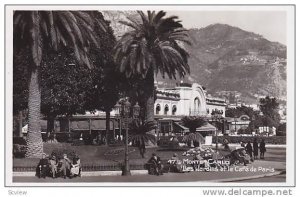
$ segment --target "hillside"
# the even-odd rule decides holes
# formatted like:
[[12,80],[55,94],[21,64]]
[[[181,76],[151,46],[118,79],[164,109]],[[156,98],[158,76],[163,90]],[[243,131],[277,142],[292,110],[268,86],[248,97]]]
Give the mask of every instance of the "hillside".
[[[223,24],[215,24],[199,29],[189,29],[189,35],[193,44],[190,46],[185,46],[190,54],[189,63],[191,70],[191,74],[184,79],[185,82],[198,82],[207,88],[208,93],[215,95],[221,91],[237,91],[241,93],[242,100],[248,103],[252,103],[257,101],[257,96],[266,95],[274,96],[285,100],[286,94],[286,46],[279,43],[268,41],[260,35],[242,30],[238,28]],[[177,81],[164,79],[158,76],[158,80],[163,82],[163,86],[174,86]]]

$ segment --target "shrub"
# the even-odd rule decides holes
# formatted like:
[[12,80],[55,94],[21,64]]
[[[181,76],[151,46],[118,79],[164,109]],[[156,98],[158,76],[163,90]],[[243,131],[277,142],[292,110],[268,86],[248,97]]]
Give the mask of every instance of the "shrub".
[[56,138],[58,142],[68,142],[70,138],[69,135],[70,134],[64,133],[56,133]]
[[91,134],[87,133],[83,133],[83,140],[85,145],[92,145],[93,143],[93,139]]
[[26,153],[26,145],[14,144],[13,145],[13,156],[16,158],[24,158]]
[[80,146],[85,145],[84,141],[82,140],[77,139],[72,141],[72,146]]
[[160,141],[159,139],[157,143],[159,147],[161,147],[171,149],[176,149],[180,147],[179,144],[179,143],[178,139],[176,138],[177,140],[169,140],[172,138],[168,137],[163,137],[165,138],[161,138]]
[[76,153],[76,151],[75,150],[65,149],[54,149],[51,154],[52,157],[54,155],[58,160],[63,158],[63,154],[67,154],[67,155],[69,159],[73,159],[75,157]]
[[27,145],[27,144],[26,140],[22,137],[13,137],[13,144],[23,145]]

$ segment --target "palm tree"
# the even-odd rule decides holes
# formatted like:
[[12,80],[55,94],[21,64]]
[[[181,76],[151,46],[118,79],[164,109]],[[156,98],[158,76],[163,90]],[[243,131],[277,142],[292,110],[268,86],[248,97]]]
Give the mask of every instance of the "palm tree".
[[[43,60],[43,53],[49,51],[56,51],[67,47],[72,49],[75,57],[79,64],[83,64],[89,67],[92,65],[87,55],[88,47],[92,44],[97,45],[94,32],[93,30],[94,22],[93,12],[69,11],[15,11],[13,17],[14,25],[13,29],[14,35],[14,56],[19,56],[22,50],[26,50],[30,51],[31,57],[31,64],[29,67],[30,72],[29,93],[28,103],[29,115],[29,121],[26,157],[40,157],[43,152],[43,144],[41,134],[40,118],[41,104],[41,97],[40,78],[39,74],[40,70],[40,65]],[[103,27],[103,31],[105,31],[105,21],[96,21]]]
[[133,145],[137,145],[140,151],[141,156],[144,158],[145,150],[146,152],[145,145],[148,141],[152,142],[154,145],[156,141],[156,137],[149,132],[153,130],[156,128],[156,124],[153,121],[147,122],[134,121],[130,124],[129,133],[129,141],[132,142]]
[[205,125],[206,124],[207,124],[206,120],[202,117],[196,116],[186,116],[181,119],[182,123],[185,127],[189,128],[190,132],[186,135],[184,136],[183,140],[187,142],[190,146],[191,142],[193,142],[195,147],[199,146],[199,145],[205,141],[204,137],[198,132],[196,132],[196,130],[197,128]]
[[140,20],[128,18],[129,22],[123,21],[119,22],[126,25],[132,29],[124,34],[115,47],[115,60],[119,67],[120,72],[125,73],[127,78],[133,78],[137,76],[141,76],[147,84],[145,88],[148,92],[145,96],[146,122],[153,121],[154,119],[154,75],[160,73],[163,77],[167,74],[170,79],[176,79],[176,76],[183,77],[189,72],[189,66],[187,62],[188,54],[182,46],[185,43],[190,44],[188,39],[187,30],[183,29],[181,22],[177,20],[178,16],[165,17],[167,12],[161,11],[157,13],[154,11],[148,11],[146,16],[142,11],[138,11],[138,13]]

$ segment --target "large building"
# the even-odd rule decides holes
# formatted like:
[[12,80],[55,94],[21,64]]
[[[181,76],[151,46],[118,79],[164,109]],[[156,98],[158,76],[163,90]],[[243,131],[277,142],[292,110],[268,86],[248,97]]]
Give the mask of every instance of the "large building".
[[[225,111],[226,103],[225,99],[222,99],[209,96],[204,88],[200,85],[196,83],[191,84],[185,83],[180,83],[179,85],[173,88],[157,88],[157,98],[155,102],[154,109],[155,118],[158,123],[157,136],[166,135],[172,135],[175,133],[183,134],[189,130],[182,125],[180,123],[181,118],[185,116],[200,116],[207,117],[209,120],[214,112],[217,112],[225,118]],[[215,134],[217,129],[209,123],[202,128],[198,128],[197,131]]]
[[157,98],[155,102],[154,112],[156,116],[172,117],[181,116],[211,116],[211,113],[216,110],[222,113],[222,116],[225,117],[225,110],[226,104],[225,99],[215,98],[207,95],[206,91],[202,87],[202,86],[196,83],[192,84],[182,83],[178,86],[173,88],[157,88]]

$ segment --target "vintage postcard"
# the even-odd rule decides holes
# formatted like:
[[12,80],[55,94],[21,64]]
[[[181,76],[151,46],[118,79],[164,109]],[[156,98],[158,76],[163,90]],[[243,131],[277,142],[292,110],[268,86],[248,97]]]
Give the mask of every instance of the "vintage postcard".
[[139,5],[131,6],[71,5],[5,5],[5,127],[6,169],[5,186],[202,186],[295,186],[295,7],[291,5]]

